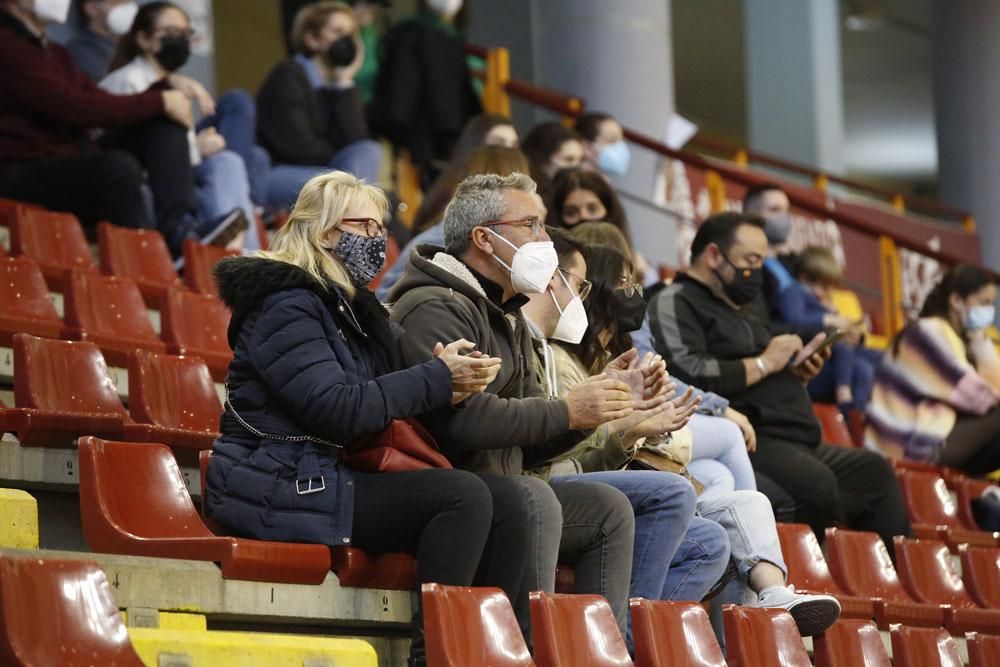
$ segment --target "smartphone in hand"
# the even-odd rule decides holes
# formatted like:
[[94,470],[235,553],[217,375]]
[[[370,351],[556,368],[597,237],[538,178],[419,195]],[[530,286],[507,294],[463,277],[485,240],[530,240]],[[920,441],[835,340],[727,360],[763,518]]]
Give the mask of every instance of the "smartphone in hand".
[[838,329],[828,332],[821,332],[812,339],[802,348],[793,360],[792,365],[797,367],[812,355],[823,351],[841,340],[847,332],[842,329]]

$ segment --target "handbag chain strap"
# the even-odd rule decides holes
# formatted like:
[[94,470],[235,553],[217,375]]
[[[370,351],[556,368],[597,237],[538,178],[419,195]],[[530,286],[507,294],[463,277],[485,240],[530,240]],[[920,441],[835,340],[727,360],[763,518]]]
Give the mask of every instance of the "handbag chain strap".
[[225,382],[225,409],[230,412],[241,426],[252,434],[260,438],[289,442],[304,442],[308,441],[317,443],[332,447],[343,449],[344,446],[333,442],[312,436],[306,435],[300,435],[296,436],[269,434],[258,430],[242,418],[233,406],[230,400],[228,381]]

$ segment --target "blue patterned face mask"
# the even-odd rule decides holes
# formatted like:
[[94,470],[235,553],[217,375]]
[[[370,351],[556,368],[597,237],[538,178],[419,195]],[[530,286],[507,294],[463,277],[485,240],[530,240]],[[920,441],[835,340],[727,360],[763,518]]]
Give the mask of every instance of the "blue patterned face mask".
[[339,258],[357,286],[362,287],[367,286],[378,274],[384,265],[386,256],[387,240],[385,236],[372,237],[344,232],[332,250],[335,255]]

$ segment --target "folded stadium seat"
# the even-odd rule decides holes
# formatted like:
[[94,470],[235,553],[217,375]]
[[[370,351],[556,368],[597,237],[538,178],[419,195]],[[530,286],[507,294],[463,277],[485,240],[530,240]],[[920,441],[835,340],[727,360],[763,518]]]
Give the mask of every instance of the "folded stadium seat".
[[940,539],[944,541],[955,551],[958,544],[967,543],[974,546],[1000,546],[1000,534],[965,528],[959,518],[957,509],[943,478],[933,473],[903,469],[895,469],[900,488],[912,525],[914,535],[921,538]]
[[813,402],[813,411],[822,428],[822,441],[828,444],[845,447],[852,447],[856,446],[844,417],[837,405]]
[[110,365],[123,368],[128,365],[128,353],[135,349],[143,349],[155,352],[166,352],[166,346],[155,333],[140,292],[135,283],[128,278],[73,271],[65,295],[65,329],[64,334],[67,339],[89,341],[98,345]]
[[838,667],[852,665],[864,665],[864,667],[891,667],[891,663],[877,627],[872,622],[855,619],[841,619],[821,634],[813,638],[813,656],[816,667]]
[[373,291],[378,287],[384,274],[394,265],[398,258],[400,253],[400,249],[398,243],[393,235],[390,232],[387,236],[387,244],[385,260],[382,269],[374,279],[369,283],[368,288]]
[[239,251],[229,251],[222,247],[201,244],[189,239],[184,241],[183,247],[184,265],[184,281],[188,287],[197,292],[219,298],[218,289],[212,271],[215,264],[224,257],[235,256],[240,256]]
[[923,628],[894,624],[890,630],[894,667],[963,667],[963,662],[954,641],[943,628]]
[[858,597],[849,595],[837,585],[831,573],[816,536],[808,525],[802,524],[776,523],[783,556],[788,570],[787,582],[795,586],[797,592],[832,595],[837,598],[841,605],[841,618],[868,620],[874,618],[874,605],[872,600],[866,597]]
[[757,667],[765,665],[780,665],[784,667],[808,667],[812,665],[794,619],[788,612],[780,609],[747,607],[729,604],[723,607],[724,628],[728,663],[729,667]]
[[917,601],[930,604],[949,605],[945,612],[945,627],[954,635],[959,635],[972,631],[1000,634],[1000,609],[992,610],[977,607],[963,585],[961,576],[954,568],[948,547],[940,541],[911,539],[898,536],[894,540],[901,580],[906,591]]
[[886,630],[891,623],[905,623],[909,625],[928,627],[938,627],[944,624],[944,612],[938,605],[918,603],[908,595],[900,582],[888,553],[880,537],[875,533],[828,528],[826,532],[827,559],[835,580],[842,589],[852,595],[874,599],[874,617],[879,629]]
[[956,490],[961,480],[967,477],[962,471],[945,466],[932,464],[926,462],[903,459],[890,459],[889,461],[897,476],[904,470],[911,470],[936,474],[943,478],[947,487],[953,491]]
[[654,601],[640,598],[631,598],[630,605],[635,653],[635,663],[637,667],[725,667],[726,663],[705,609],[699,604],[691,602]]
[[173,289],[168,292],[161,315],[162,336],[170,353],[199,356],[204,359],[216,381],[221,382],[225,380],[232,354],[227,337],[230,312],[223,302],[213,297],[184,290]]
[[66,289],[71,271],[98,272],[82,228],[76,217],[71,214],[50,212],[43,209],[20,207],[12,218],[11,237],[11,255],[25,255],[38,263],[50,289],[61,293]]
[[89,561],[44,559],[34,556],[3,555],[0,559],[0,663],[12,667],[38,667],[42,666],[83,667],[102,665],[121,667],[142,667],[143,663],[132,646],[105,574],[95,563]]
[[960,550],[963,580],[967,591],[972,599],[981,607],[992,609],[1000,609],[1000,549],[985,547],[962,546]]
[[422,587],[423,617],[428,667],[464,667],[474,665],[497,667],[529,667],[534,665],[509,600],[501,590],[494,588],[476,588],[425,583]]
[[201,520],[188,493],[184,479],[169,448],[161,444],[109,441],[87,436],[80,439],[80,491],[81,517],[85,539],[95,552],[219,562],[223,577],[280,583],[321,584],[330,570],[330,549],[323,545],[274,542],[213,535]]
[[976,633],[967,633],[966,638],[966,643],[968,648],[969,662],[969,667],[995,667],[1000,653],[1000,636],[988,635]]
[[59,338],[63,326],[54,306],[43,276],[37,264],[30,259],[23,257],[0,257],[0,345],[10,347],[13,334],[23,332],[44,337]]
[[986,489],[998,487],[996,483],[990,480],[984,480],[967,477],[961,477],[957,482],[955,488],[960,519],[966,528],[974,530],[980,530],[972,511],[972,500],[979,497]]
[[163,298],[169,288],[182,286],[165,240],[158,231],[147,229],[131,229],[102,222],[98,226],[99,251],[101,268],[105,274],[129,278],[136,283],[148,308],[158,309]]
[[592,667],[620,667],[633,665],[613,612],[607,601],[602,596],[562,594],[534,591],[529,593],[534,657],[538,667],[574,667],[578,665],[588,665]]

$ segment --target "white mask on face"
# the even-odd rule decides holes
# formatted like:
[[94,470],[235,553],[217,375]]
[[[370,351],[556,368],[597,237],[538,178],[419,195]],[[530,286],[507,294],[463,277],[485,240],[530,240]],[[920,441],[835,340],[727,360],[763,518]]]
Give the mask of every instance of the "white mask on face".
[[510,267],[494,254],[494,258],[510,272],[512,287],[517,293],[528,294],[545,292],[558,264],[558,257],[551,241],[543,242],[538,241],[528,242],[518,247],[493,230],[489,229],[492,234],[515,249],[515,254]]
[[118,5],[109,10],[106,17],[106,21],[109,31],[114,35],[119,37],[128,33],[138,12],[139,8],[137,2],[130,2]]
[[32,11],[37,18],[45,22],[60,24],[65,23],[67,19],[71,4],[71,0],[35,0],[27,8]]
[[[587,314],[581,298],[576,293],[564,309],[560,307],[553,291],[549,290],[550,295],[560,315],[555,330],[550,338],[572,344],[578,344],[587,330],[588,324]],[[572,287],[560,271],[558,274],[568,289],[573,293]]]
[[428,0],[427,5],[430,10],[443,15],[450,16],[458,13],[461,9],[463,4],[463,0]]

